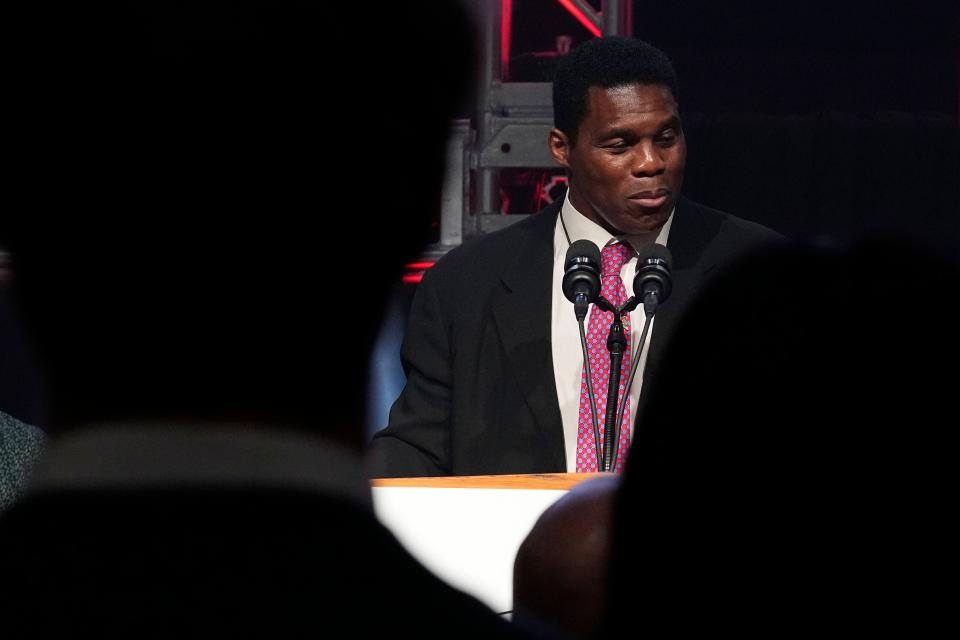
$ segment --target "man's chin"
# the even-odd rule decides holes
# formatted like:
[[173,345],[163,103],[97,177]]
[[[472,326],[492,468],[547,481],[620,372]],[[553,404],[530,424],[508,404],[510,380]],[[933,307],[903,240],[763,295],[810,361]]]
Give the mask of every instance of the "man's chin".
[[637,235],[650,234],[659,231],[668,220],[673,209],[673,204],[669,203],[657,209],[649,212],[642,212],[638,215],[634,214],[623,220],[622,224],[618,225],[623,233],[630,235]]

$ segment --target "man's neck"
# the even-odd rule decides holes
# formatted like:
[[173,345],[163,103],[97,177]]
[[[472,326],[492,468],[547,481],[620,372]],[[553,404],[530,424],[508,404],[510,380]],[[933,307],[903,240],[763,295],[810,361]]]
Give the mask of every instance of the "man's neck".
[[571,242],[580,239],[589,239],[602,248],[609,240],[611,236],[630,245],[637,251],[656,242],[666,244],[675,209],[665,224],[658,228],[649,232],[638,234],[626,234],[619,230],[610,228],[609,224],[602,224],[582,213],[582,209],[578,208],[575,203],[575,195],[568,191],[561,210]]

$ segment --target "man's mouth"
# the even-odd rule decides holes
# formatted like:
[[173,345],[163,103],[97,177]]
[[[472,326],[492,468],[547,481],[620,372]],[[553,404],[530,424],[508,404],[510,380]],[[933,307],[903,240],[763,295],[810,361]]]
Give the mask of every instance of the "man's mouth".
[[628,199],[633,201],[645,208],[656,208],[662,206],[666,201],[669,195],[669,190],[661,187],[660,189],[640,191],[630,195]]

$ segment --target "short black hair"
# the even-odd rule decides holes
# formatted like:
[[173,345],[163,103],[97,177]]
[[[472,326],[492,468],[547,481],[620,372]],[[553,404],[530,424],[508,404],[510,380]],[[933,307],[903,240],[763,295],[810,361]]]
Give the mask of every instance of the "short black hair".
[[644,41],[624,37],[610,36],[590,40],[580,45],[561,60],[557,67],[553,84],[554,126],[564,132],[573,144],[578,128],[587,115],[588,94],[590,86],[598,86],[605,89],[636,84],[662,85],[669,88],[674,99],[679,102],[677,82],[672,62],[664,52]]

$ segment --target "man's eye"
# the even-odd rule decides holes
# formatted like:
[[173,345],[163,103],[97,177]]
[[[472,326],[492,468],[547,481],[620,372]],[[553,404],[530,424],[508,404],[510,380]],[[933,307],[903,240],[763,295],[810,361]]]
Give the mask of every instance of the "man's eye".
[[606,148],[610,151],[614,153],[621,153],[627,150],[629,146],[626,142],[620,141],[613,143],[609,144]]
[[666,147],[671,146],[676,143],[678,137],[676,133],[677,132],[669,131],[660,134],[656,139],[656,143],[660,146]]

